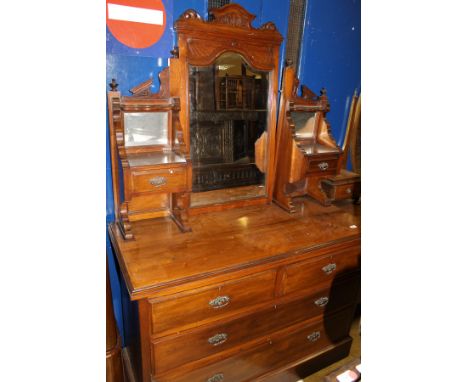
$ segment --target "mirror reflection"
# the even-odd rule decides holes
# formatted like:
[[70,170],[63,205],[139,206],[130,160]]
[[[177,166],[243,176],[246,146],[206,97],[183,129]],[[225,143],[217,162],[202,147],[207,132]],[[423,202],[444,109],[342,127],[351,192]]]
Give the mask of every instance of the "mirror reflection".
[[[224,194],[218,192],[219,200],[241,198],[264,195],[264,187],[265,178],[263,162],[263,154],[266,142],[268,90],[268,73],[252,69],[239,54],[227,53],[220,56],[211,66],[189,66],[190,88],[190,127],[191,151],[193,170],[193,192],[229,189]],[[192,196],[192,201],[198,199]]]
[[297,138],[303,139],[314,138],[315,134],[316,128],[315,129],[316,123],[315,112],[291,112],[291,117],[295,125],[295,133]]
[[159,145],[168,145],[168,112],[136,112],[134,113],[124,113],[124,134],[125,146],[129,147],[136,146]]

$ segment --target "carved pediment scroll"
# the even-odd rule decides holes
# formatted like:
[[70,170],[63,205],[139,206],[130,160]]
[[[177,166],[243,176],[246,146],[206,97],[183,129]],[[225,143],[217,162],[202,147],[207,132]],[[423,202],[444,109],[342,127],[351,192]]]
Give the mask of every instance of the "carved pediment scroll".
[[255,18],[255,16],[251,14],[243,8],[237,4],[229,4],[220,8],[216,8],[210,9],[210,13],[215,17],[212,23],[217,24],[224,24],[237,27],[252,29],[251,23]]

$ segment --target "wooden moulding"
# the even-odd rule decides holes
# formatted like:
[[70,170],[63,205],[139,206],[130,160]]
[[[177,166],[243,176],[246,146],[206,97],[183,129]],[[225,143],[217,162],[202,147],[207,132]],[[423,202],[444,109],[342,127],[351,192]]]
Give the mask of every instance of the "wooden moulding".
[[[321,186],[321,179],[335,175],[338,171],[342,156],[342,152],[332,135],[330,125],[326,119],[326,115],[330,108],[326,90],[322,88],[320,96],[317,95],[304,85],[302,85],[302,95],[298,96],[299,81],[292,66],[288,65],[284,68],[282,95],[281,94],[278,128],[277,156],[275,165],[276,173],[274,200],[279,206],[291,213],[296,212],[292,199],[297,196],[308,195],[317,200],[323,205],[330,205],[330,201]],[[315,116],[312,137],[306,138],[296,135],[296,127],[290,114],[294,112],[315,112]],[[321,168],[322,163],[326,163],[326,167]]]
[[[166,68],[159,73],[160,87],[159,93],[151,93],[152,78],[130,89],[132,96],[122,96],[117,90],[117,84],[114,80],[111,84],[112,90],[108,94],[112,171],[115,213],[117,224],[124,238],[128,240],[133,239],[132,222],[143,219],[165,216],[171,216],[183,232],[189,231],[187,210],[189,205],[188,197],[191,187],[191,161],[185,142],[183,131],[179,119],[180,102],[177,97],[171,96],[169,83],[170,69]],[[168,143],[164,145],[125,147],[123,117],[125,112],[151,112],[162,111],[168,113]],[[130,160],[142,155],[165,155],[169,152],[184,158],[184,163],[174,163],[175,168],[183,165],[186,178],[183,184],[177,183],[177,189],[173,192],[167,187],[162,191],[155,190],[150,194],[134,188],[135,172],[144,173],[145,169],[151,171],[167,171],[171,174],[170,169],[173,164],[165,161],[148,165],[132,165]],[[122,168],[122,179],[120,179],[119,162]]]
[[106,382],[124,382],[122,358],[121,353],[121,343],[115,320],[109,278],[109,273],[106,258]]
[[[265,189],[266,197],[250,199],[249,204],[263,204],[271,202],[272,198],[274,181],[274,162],[275,154],[278,82],[279,60],[279,48],[283,39],[273,23],[269,22],[258,28],[251,26],[255,16],[236,4],[229,4],[211,11],[214,18],[210,21],[204,20],[195,10],[186,10],[175,23],[178,38],[177,49],[175,49],[176,57],[171,59],[171,96],[177,95],[180,100],[180,112],[179,116],[188,151],[190,152],[189,142],[190,132],[189,77],[189,65],[206,66],[211,64],[222,54],[228,52],[240,54],[251,67],[255,69],[269,72],[267,132],[257,143],[256,147],[257,153],[263,158],[258,158],[257,165],[260,170],[266,174]],[[196,207],[194,213],[206,212],[241,207],[245,205],[245,200],[225,202],[211,206]]]
[[[332,177],[321,180],[320,185],[330,201],[335,201],[347,199],[352,199],[357,204],[360,200],[360,194],[361,190],[360,185],[361,181],[359,173],[355,171],[357,163],[357,151],[360,147],[357,147],[357,130],[360,125],[360,97],[357,97],[357,90],[353,96],[349,114],[345,137],[343,144],[343,154],[341,157],[339,168],[339,173]],[[351,152],[351,160],[353,167],[353,171],[347,171],[347,161],[349,152]]]

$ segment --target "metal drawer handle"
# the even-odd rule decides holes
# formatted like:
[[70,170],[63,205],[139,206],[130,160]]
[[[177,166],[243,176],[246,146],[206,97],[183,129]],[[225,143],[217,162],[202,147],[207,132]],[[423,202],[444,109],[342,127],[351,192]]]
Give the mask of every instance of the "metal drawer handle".
[[316,331],[307,336],[307,338],[310,342],[314,342],[318,340],[320,337],[320,331]]
[[318,164],[318,166],[321,171],[325,171],[327,170],[329,166],[327,162],[322,162]]
[[352,193],[352,189],[351,188],[347,188],[346,191],[346,193],[351,194]]
[[155,177],[149,180],[149,183],[152,185],[156,187],[160,187],[166,184],[167,182],[167,181],[166,177],[158,176]]
[[322,271],[326,273],[328,275],[332,273],[332,272],[336,270],[336,265],[335,263],[331,263],[327,265],[323,267],[322,266]]
[[205,382],[220,382],[224,380],[224,375],[223,373],[219,373],[214,375],[210,378],[206,380],[208,381]]
[[214,309],[218,309],[227,306],[230,302],[230,297],[228,296],[219,296],[209,302],[209,305]]
[[208,339],[208,343],[214,346],[217,346],[227,341],[228,335],[225,333],[219,333]]
[[319,307],[323,307],[327,305],[329,301],[329,298],[327,297],[320,297],[319,299],[315,300],[315,305],[317,305]]

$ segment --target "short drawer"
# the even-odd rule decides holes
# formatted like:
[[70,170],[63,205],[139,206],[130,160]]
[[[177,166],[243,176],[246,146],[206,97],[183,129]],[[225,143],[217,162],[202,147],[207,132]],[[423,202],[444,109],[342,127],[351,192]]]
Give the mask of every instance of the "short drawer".
[[322,350],[347,337],[352,317],[353,309],[346,309],[324,320],[320,319],[289,331],[274,334],[262,344],[240,352],[233,356],[200,368],[186,372],[182,370],[175,370],[157,377],[157,382],[236,382],[247,381],[260,376],[270,371]]
[[346,251],[321,257],[317,259],[309,260],[293,264],[285,267],[282,277],[280,289],[283,295],[298,292],[309,289],[315,286],[330,286],[337,277],[352,271],[358,270],[360,266],[360,252],[359,248],[354,248]]
[[172,168],[167,168],[148,170],[133,170],[131,173],[131,189],[132,195],[151,192],[181,192],[187,189],[187,169],[184,167],[174,167]]
[[337,200],[341,200],[351,198],[353,197],[355,193],[355,188],[356,190],[358,184],[355,183],[351,184],[345,185],[340,185],[336,186],[334,194],[334,199]]
[[196,290],[190,292],[173,295],[163,300],[150,300],[152,307],[152,335],[162,335],[214,320],[221,316],[273,299],[275,286],[276,270],[270,270],[233,281]]
[[338,156],[330,158],[331,157],[321,159],[319,158],[309,159],[307,168],[306,173],[308,175],[333,175],[337,173]]
[[174,368],[227,350],[250,341],[255,340],[273,333],[278,330],[300,322],[321,316],[327,317],[334,311],[347,305],[355,303],[359,285],[359,279],[354,277],[337,284],[332,290],[328,289],[317,292],[309,296],[278,305],[274,305],[270,308],[256,313],[207,328],[197,330],[168,339],[164,339],[153,344],[153,350],[155,369],[155,373],[159,374]]
[[326,192],[328,197],[333,200],[341,200],[353,198],[358,194],[359,194],[360,182],[351,182],[347,184],[334,185],[326,180],[322,182],[322,189]]

